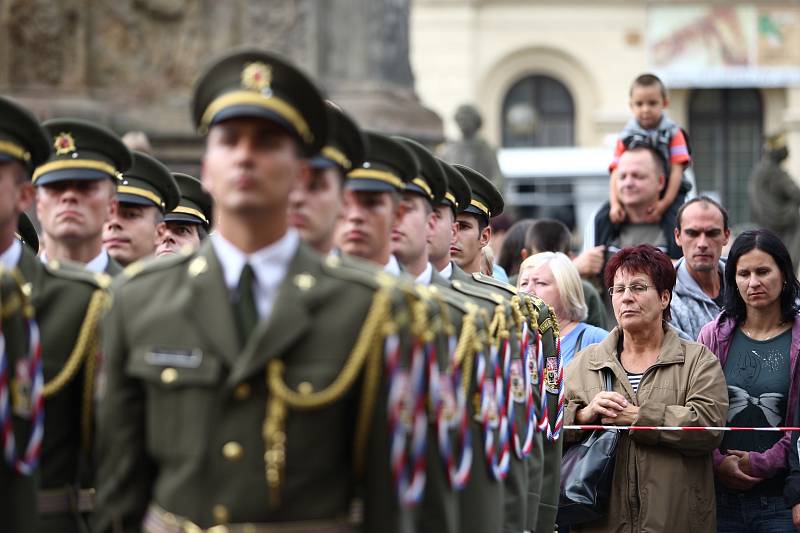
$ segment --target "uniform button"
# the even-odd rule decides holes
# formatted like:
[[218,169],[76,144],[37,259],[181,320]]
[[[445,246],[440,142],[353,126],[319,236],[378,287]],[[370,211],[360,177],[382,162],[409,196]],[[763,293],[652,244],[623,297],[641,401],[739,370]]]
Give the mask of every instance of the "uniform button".
[[234,392],[234,398],[240,401],[249,398],[251,393],[251,389],[250,385],[246,383],[242,383],[235,387]]
[[223,456],[230,461],[237,461],[242,458],[243,454],[243,449],[240,443],[233,441],[225,443],[222,449]]
[[162,382],[166,384],[170,384],[176,380],[178,376],[178,371],[174,368],[165,368],[161,373],[160,377]]
[[212,508],[212,512],[215,522],[219,524],[224,524],[229,522],[229,511],[227,507],[221,504],[217,504]]

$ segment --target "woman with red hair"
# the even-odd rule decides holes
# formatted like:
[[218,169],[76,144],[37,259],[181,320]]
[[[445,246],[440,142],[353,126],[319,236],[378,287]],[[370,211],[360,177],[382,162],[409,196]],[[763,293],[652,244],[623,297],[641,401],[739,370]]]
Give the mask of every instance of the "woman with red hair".
[[[649,244],[620,250],[607,264],[605,276],[618,326],[600,343],[589,347],[578,354],[567,369],[565,424],[600,424],[626,426],[720,426],[725,422],[728,400],[723,373],[717,358],[706,346],[683,340],[668,325],[670,300],[676,277],[671,260],[662,252]],[[721,433],[708,431],[665,431],[641,430],[623,433],[618,444],[608,514],[601,519],[574,527],[571,531],[677,531],[712,532],[716,529],[712,452],[720,443]],[[604,391],[603,372],[612,375],[612,391]]]

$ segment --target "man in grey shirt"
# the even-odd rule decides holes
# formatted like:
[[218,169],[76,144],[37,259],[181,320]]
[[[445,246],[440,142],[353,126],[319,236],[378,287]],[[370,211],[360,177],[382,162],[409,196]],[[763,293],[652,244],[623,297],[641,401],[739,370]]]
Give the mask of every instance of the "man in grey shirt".
[[682,206],[677,215],[677,226],[674,231],[674,239],[683,251],[684,257],[676,264],[677,278],[671,304],[671,325],[692,339],[697,339],[700,329],[714,318],[722,309],[725,289],[723,279],[724,263],[721,259],[722,250],[729,240],[728,213],[720,204],[708,197],[700,196],[689,201]]

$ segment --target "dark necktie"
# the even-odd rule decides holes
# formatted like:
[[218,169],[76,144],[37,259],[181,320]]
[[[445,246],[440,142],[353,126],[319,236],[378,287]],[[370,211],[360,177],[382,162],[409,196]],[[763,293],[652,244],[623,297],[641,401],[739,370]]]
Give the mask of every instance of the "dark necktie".
[[239,282],[235,290],[233,305],[239,336],[241,346],[245,345],[250,335],[258,322],[258,313],[255,301],[254,290],[254,280],[255,276],[252,268],[247,262],[242,270]]

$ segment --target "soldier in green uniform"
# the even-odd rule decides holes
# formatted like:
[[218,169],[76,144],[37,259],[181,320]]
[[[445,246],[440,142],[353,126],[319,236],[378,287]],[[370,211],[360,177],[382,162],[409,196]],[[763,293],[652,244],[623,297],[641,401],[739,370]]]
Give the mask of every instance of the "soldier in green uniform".
[[326,255],[333,251],[336,226],[341,212],[343,188],[347,173],[354,168],[359,167],[363,161],[367,147],[365,138],[357,124],[332,102],[326,101],[329,128],[328,139],[319,154],[311,159],[311,178],[294,188],[290,197],[290,206],[289,210],[290,224],[299,231],[301,238],[320,253]]
[[395,136],[393,139],[403,145],[411,151],[419,164],[419,172],[405,187],[401,195],[401,214],[393,228],[391,236],[391,250],[399,262],[404,272],[415,278],[416,282],[426,286],[431,284],[434,270],[429,260],[427,244],[433,234],[433,207],[444,199],[447,183],[443,168],[426,148],[413,140]]
[[375,264],[394,275],[399,275],[403,269],[392,252],[391,233],[404,208],[401,204],[401,194],[407,183],[417,176],[419,169],[417,160],[409,149],[387,136],[374,132],[365,132],[368,149],[364,163],[348,173],[344,192],[342,214],[337,231],[336,245],[341,252]]
[[[3,185],[9,189],[1,195],[11,210],[2,220],[8,239],[3,247],[3,262],[6,268],[17,268],[29,289],[41,338],[44,379],[42,394],[45,401],[44,434],[38,474],[40,482],[37,505],[40,516],[37,533],[85,531],[85,517],[93,505],[91,446],[93,387],[97,348],[97,324],[106,302],[104,287],[111,281],[103,274],[92,274],[79,269],[64,268],[57,259],[43,264],[28,247],[13,238],[19,214],[30,206],[34,199],[34,189],[29,180],[36,166],[45,162],[50,152],[50,140],[28,111],[6,99],[0,99],[0,149],[2,153]],[[31,386],[24,379],[19,377],[15,387],[20,390]]]
[[430,260],[437,272],[445,279],[452,280],[454,269],[450,249],[455,237],[456,227],[456,217],[470,204],[471,192],[465,178],[450,164],[438,159],[446,175],[448,187],[444,198],[434,209],[434,224],[433,233],[428,248]]
[[[519,311],[526,316],[531,330],[536,329],[541,338],[544,365],[543,376],[529,366],[527,370],[535,392],[535,402],[539,403],[540,380],[545,379],[545,391],[549,415],[550,435],[555,429],[554,424],[558,411],[558,384],[555,380],[559,358],[557,351],[557,328],[551,309],[540,299],[530,295],[517,294],[515,287],[480,273],[476,258],[479,248],[474,246],[475,242],[482,242],[482,237],[492,215],[500,214],[504,207],[502,197],[489,180],[470,168],[459,165],[453,165],[468,182],[472,195],[469,207],[458,216],[460,249],[470,253],[461,255],[469,269],[470,281],[507,298],[520,298]],[[523,509],[526,529],[533,531],[553,531],[558,502],[562,441],[540,437],[534,453],[529,457],[527,481],[517,478],[517,490],[509,491],[510,497],[506,503],[507,516],[520,516],[516,511]],[[517,501],[516,495],[522,487],[527,494],[527,502]]]
[[470,274],[480,272],[481,254],[483,248],[488,245],[491,235],[490,219],[502,213],[504,206],[504,202],[501,194],[491,182],[479,173],[468,167],[457,165],[452,165],[466,178],[472,193],[470,203],[464,211],[457,216],[457,229],[455,243],[451,250],[452,255],[456,263],[465,273]]
[[307,173],[308,158],[319,152],[326,138],[326,110],[320,93],[302,73],[272,54],[246,49],[223,57],[204,72],[194,92],[193,115],[199,130],[207,133],[202,178],[219,214],[216,230],[197,253],[133,264],[120,281],[108,319],[104,345],[106,386],[100,405],[98,427],[99,461],[97,531],[219,531],[348,531],[347,513],[354,493],[364,495],[364,531],[396,531],[401,513],[390,467],[387,403],[382,381],[398,386],[395,370],[383,373],[383,337],[396,338],[402,355],[412,340],[402,329],[412,295],[378,270],[350,267],[347,258],[320,258],[287,224],[289,192]]
[[103,246],[111,257],[124,267],[134,262],[155,254],[157,243],[163,235],[165,228],[164,218],[166,213],[170,212],[178,206],[180,195],[177,183],[166,166],[153,157],[144,153],[134,151],[132,166],[123,173],[121,181],[117,187],[117,206],[103,230]]
[[82,264],[91,272],[105,272],[113,276],[121,272],[121,267],[102,247],[103,226],[116,208],[116,187],[119,174],[127,170],[133,161],[130,151],[114,133],[105,128],[87,121],[75,119],[51,119],[43,124],[53,140],[54,149],[48,160],[34,171],[33,182],[36,187],[36,210],[43,229],[44,253],[43,260],[67,260]]
[[[33,167],[47,159],[49,151],[49,143],[46,134],[27,110],[5,98],[0,97],[0,260],[2,264],[3,278],[18,265],[23,248],[17,233],[18,225],[24,226],[22,212],[33,202],[33,192],[29,181]],[[37,531],[37,478],[33,473],[19,472],[13,464],[9,464],[4,454],[0,462],[0,512],[4,526],[11,531],[30,533]],[[18,404],[22,401],[30,402],[30,395],[24,398],[11,394],[11,383],[17,380],[17,366],[25,355],[16,350],[7,352],[5,362],[0,367],[0,399],[9,402],[0,413],[3,417],[0,427],[0,448],[5,450],[6,440],[12,436],[1,431],[10,416],[13,427],[13,437],[17,444],[18,454],[21,458],[32,435],[33,423],[30,407],[22,410]],[[3,336],[10,335],[4,320],[2,330]],[[0,301],[5,303],[5,290]],[[28,383],[32,381],[30,376],[26,376]]]
[[190,175],[179,173],[172,173],[180,192],[180,201],[177,207],[164,216],[165,228],[157,244],[156,256],[177,253],[186,246],[195,251],[207,237],[213,223],[213,201],[210,195],[203,189],[201,181]]

